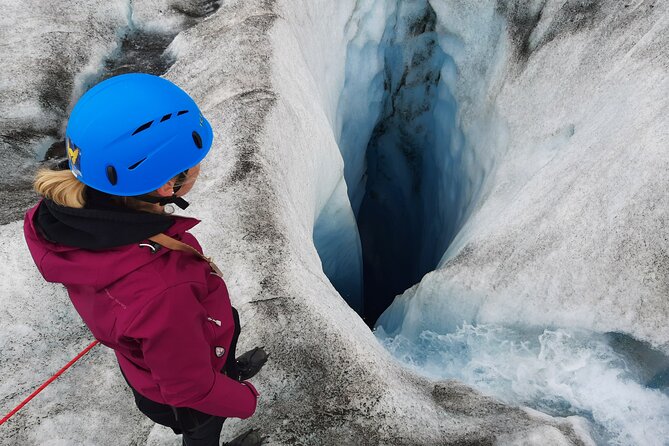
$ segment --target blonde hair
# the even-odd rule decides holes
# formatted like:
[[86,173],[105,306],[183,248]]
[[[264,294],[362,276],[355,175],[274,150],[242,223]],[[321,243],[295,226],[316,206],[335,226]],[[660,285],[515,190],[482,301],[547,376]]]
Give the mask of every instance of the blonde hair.
[[85,184],[79,181],[72,173],[69,169],[57,171],[46,169],[41,169],[37,172],[33,186],[35,191],[42,196],[61,206],[76,208],[83,208],[85,204]]
[[[86,205],[85,196],[86,185],[78,180],[69,169],[61,170],[40,169],[37,173],[33,185],[36,192],[43,197],[51,200],[57,205],[74,208],[82,208]],[[110,196],[118,203],[129,208],[141,211],[155,213],[164,213],[164,209],[128,197],[116,196]]]

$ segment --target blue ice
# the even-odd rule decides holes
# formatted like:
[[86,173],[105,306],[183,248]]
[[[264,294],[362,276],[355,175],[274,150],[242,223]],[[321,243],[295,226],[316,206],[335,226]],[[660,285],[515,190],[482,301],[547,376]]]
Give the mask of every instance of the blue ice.
[[[631,348],[625,350],[614,336],[581,331],[562,329],[531,330],[490,325],[474,325],[464,324],[451,333],[438,333],[427,330],[410,339],[402,335],[388,336],[382,326],[376,329],[376,336],[393,355],[404,364],[420,373],[436,379],[457,379],[507,403],[525,405],[555,416],[580,416],[589,421],[592,430],[591,434],[598,444],[617,445],[669,445],[669,390],[667,376],[669,362],[666,357],[634,341]],[[639,362],[642,356],[655,359],[651,361]]]

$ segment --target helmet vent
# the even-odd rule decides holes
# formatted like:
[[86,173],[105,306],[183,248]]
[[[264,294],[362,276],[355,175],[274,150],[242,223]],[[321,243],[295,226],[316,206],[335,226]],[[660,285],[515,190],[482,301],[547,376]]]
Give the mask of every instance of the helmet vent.
[[197,148],[200,149],[203,147],[202,139],[200,135],[195,131],[192,132],[192,137]]
[[171,118],[172,114],[171,113],[166,115],[165,115],[161,118],[160,122],[163,122]]
[[140,160],[128,167],[128,170],[133,170],[137,167],[148,158],[144,157],[144,158]]
[[117,183],[117,174],[116,169],[112,166],[111,165],[106,167],[106,174],[109,181],[112,185],[116,185]]
[[134,136],[134,135],[139,133],[147,129],[152,125],[153,121],[150,121],[142,125],[135,130],[132,135]]
[[177,115],[177,116],[181,116],[182,115],[188,113],[188,110],[182,110],[178,112]]

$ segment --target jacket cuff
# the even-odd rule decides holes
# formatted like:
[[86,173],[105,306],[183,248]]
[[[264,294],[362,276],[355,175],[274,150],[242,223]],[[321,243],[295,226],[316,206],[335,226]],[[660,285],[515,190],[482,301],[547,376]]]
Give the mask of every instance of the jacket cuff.
[[179,406],[192,408],[208,414],[214,415],[227,418],[232,417],[245,419],[251,416],[255,411],[257,403],[257,396],[249,394],[250,387],[245,383],[241,383],[231,379],[224,375],[220,374],[216,374],[214,385],[207,395],[198,401],[180,401]]
[[240,383],[244,385],[251,391],[255,397],[257,399],[260,395],[259,393],[253,385],[248,381],[244,381]]

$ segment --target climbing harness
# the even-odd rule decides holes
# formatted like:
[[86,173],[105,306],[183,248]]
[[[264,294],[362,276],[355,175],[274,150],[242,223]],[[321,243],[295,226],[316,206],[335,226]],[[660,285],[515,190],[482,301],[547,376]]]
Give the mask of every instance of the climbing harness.
[[148,238],[150,240],[157,243],[162,246],[172,250],[176,250],[191,253],[199,257],[207,262],[212,270],[212,273],[220,277],[223,276],[222,272],[210,257],[205,256],[192,246],[168,236],[165,234],[161,233]]
[[21,409],[38,394],[62,374],[71,366],[100,342],[96,340],[90,344],[76,356],[32,393],[10,412],[0,420],[0,425],[4,424],[8,420]]

